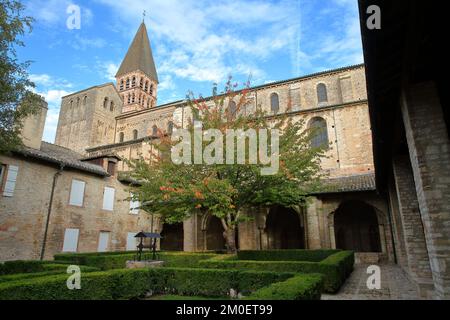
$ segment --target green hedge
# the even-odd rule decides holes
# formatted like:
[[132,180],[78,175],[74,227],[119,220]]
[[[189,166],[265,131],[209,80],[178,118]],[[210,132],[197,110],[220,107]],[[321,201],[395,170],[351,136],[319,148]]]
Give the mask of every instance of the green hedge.
[[197,295],[222,297],[227,295],[232,288],[244,293],[250,293],[272,283],[286,280],[295,275],[288,273],[264,272],[229,270],[213,270],[193,268],[153,268],[149,269],[130,269],[112,270],[101,272],[92,272],[81,276],[81,290],[68,290],[66,284],[68,275],[57,275],[45,276],[32,279],[24,279],[0,284],[0,300],[7,299],[31,300],[48,299],[56,299],[60,300],[75,299],[81,300],[86,299],[129,299],[141,296],[150,290],[156,293],[172,293],[193,296]]
[[325,249],[316,250],[296,249],[285,249],[283,250],[244,250],[237,253],[238,260],[245,260],[268,261],[301,261],[318,262],[322,260],[335,253],[339,252],[339,250]]
[[[55,261],[60,262],[60,261],[80,265],[86,265],[96,267],[102,270],[119,269],[124,268],[127,260],[131,260],[135,259],[136,255],[135,253],[111,252],[105,253],[89,253],[85,254],[81,253],[69,254],[66,253],[62,254],[58,254],[54,255]],[[217,256],[217,254],[211,253],[199,253],[177,252],[157,252],[157,259],[160,260],[165,261],[165,266],[170,267],[198,267],[198,262],[201,260],[208,259]],[[147,252],[145,255],[151,257],[152,254]]]
[[324,291],[333,293],[337,291],[351,272],[354,264],[354,255],[352,251],[340,251],[319,262],[299,261],[275,261],[229,260],[222,260],[212,259],[199,262],[199,266],[203,268],[222,269],[239,269],[283,272],[306,273],[319,273],[324,275]]
[[288,279],[283,282],[277,282],[256,291],[245,299],[252,300],[320,300],[322,289],[322,280],[323,276],[319,274],[310,274],[308,275],[298,275]]
[[[21,273],[4,275],[0,276],[0,283],[15,281],[34,278],[52,275],[66,274],[68,264],[66,265],[47,264],[45,270],[49,271],[38,272],[26,273]],[[97,268],[86,266],[80,266],[80,272],[93,272],[100,270]]]
[[[26,260],[17,260],[15,261],[8,261],[0,264],[0,276],[4,275],[8,275],[26,273],[33,273],[40,272],[53,271],[57,270],[59,271],[67,269],[68,263],[66,262],[43,261],[35,260],[30,261]],[[90,268],[90,271],[99,270],[96,268]]]

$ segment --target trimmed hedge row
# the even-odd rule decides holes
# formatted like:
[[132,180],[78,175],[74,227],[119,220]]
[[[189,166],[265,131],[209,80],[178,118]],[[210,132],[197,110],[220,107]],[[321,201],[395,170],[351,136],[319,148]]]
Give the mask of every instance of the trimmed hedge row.
[[[26,273],[9,274],[0,276],[0,283],[8,282],[41,277],[45,276],[54,275],[65,274],[67,269],[67,265],[46,264],[45,266],[47,271],[40,272]],[[99,269],[94,267],[84,266],[80,266],[80,272],[92,272],[99,271]]]
[[351,272],[353,268],[354,260],[354,253],[351,251],[340,251],[319,262],[297,261],[273,261],[229,260],[222,260],[222,261],[215,259],[200,261],[199,265],[204,268],[221,269],[238,269],[283,272],[306,273],[319,273],[324,275],[324,291],[332,293],[336,292],[340,287]]
[[237,253],[238,260],[245,260],[268,261],[300,261],[319,262],[327,257],[340,251],[341,250],[323,249],[318,250],[296,249],[286,249],[282,250],[244,250]]
[[[5,275],[9,275],[23,273],[31,273],[51,271],[61,271],[67,269],[68,262],[59,261],[57,262],[52,261],[26,260],[17,260],[15,261],[7,261],[3,263],[0,263],[0,276]],[[90,271],[99,270],[96,268],[90,268]]]
[[[213,270],[193,268],[153,268],[149,269],[122,269],[88,273],[81,277],[81,290],[69,290],[66,285],[67,275],[54,275],[3,283],[0,283],[0,300],[7,299],[29,300],[52,299],[64,300],[73,299],[81,300],[90,299],[125,299],[136,298],[143,295],[150,290],[154,293],[172,293],[193,296],[199,295],[217,297],[226,296],[231,288],[245,294],[253,292],[275,282],[285,281],[295,275],[291,273],[285,273],[227,270]],[[305,294],[310,295],[308,290],[304,290]],[[307,282],[307,286],[311,283]]]
[[[96,267],[102,270],[119,269],[124,268],[127,260],[131,260],[135,259],[136,253],[110,252],[107,253],[89,253],[85,254],[81,253],[69,254],[66,253],[62,254],[56,254],[54,257],[56,262],[65,262],[80,265],[84,265]],[[211,253],[198,253],[176,252],[157,252],[157,259],[165,261],[165,266],[170,267],[198,267],[198,262],[201,260],[208,259],[217,256],[217,254]]]
[[319,274],[311,274],[307,275],[298,275],[288,279],[283,282],[277,282],[256,291],[246,298],[249,300],[320,300],[322,290],[323,276]]

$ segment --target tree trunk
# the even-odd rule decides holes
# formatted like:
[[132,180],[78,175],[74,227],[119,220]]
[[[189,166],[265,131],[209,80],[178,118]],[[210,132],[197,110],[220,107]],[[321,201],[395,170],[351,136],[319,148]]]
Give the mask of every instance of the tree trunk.
[[225,239],[227,250],[228,253],[236,253],[237,250],[236,245],[236,240],[235,236],[236,230],[235,228],[228,227],[223,233],[223,235]]

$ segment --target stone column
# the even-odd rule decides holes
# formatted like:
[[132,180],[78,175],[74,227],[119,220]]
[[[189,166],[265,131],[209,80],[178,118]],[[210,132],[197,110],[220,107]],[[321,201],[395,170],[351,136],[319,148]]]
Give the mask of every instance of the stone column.
[[187,219],[183,222],[184,244],[183,243],[184,249],[182,250],[189,252],[193,252],[198,251],[197,244],[197,222],[198,218],[196,214],[194,214]]
[[406,135],[417,196],[425,232],[426,241],[434,283],[436,298],[445,299],[450,298],[450,173],[450,143],[441,105],[434,83],[428,82],[410,86],[403,92],[401,106]]
[[321,244],[319,224],[318,209],[317,211],[318,198],[313,197],[312,201],[308,205],[306,211],[307,236],[308,242],[308,249],[321,249]]

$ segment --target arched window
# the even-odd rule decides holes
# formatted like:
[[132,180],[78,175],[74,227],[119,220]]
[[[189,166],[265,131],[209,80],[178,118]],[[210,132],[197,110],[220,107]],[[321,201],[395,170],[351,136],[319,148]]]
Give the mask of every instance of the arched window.
[[70,108],[74,107],[73,106],[73,100],[71,100],[70,103]]
[[124,88],[124,82],[123,78],[120,82],[120,90],[121,92]]
[[124,134],[125,133],[121,132],[119,134],[119,142],[123,142],[124,140]]
[[108,98],[106,97],[104,99],[103,106],[106,110],[108,103]]
[[133,76],[132,81],[132,87],[135,87],[136,85],[136,78],[137,77]]
[[135,101],[135,94],[133,91],[131,101],[133,104]]
[[314,131],[314,135],[311,141],[311,146],[315,148],[323,147],[327,148],[329,144],[327,129],[327,125],[326,120],[320,117],[315,117],[310,120],[309,124],[309,128]]
[[110,111],[114,111],[114,103],[112,100],[110,103]]
[[127,96],[127,103],[130,104],[131,102],[131,96],[129,93]]
[[83,101],[83,105],[86,105],[87,103],[87,96],[84,96]]
[[277,93],[272,93],[270,97],[271,105],[271,111],[273,114],[277,114],[279,111],[279,97]]
[[147,108],[150,108],[151,106],[151,100],[152,99],[148,98],[147,103]]
[[144,91],[147,92],[148,91],[148,87],[149,83],[147,80],[145,83]]
[[327,93],[327,89],[325,84],[321,83],[320,82],[317,86],[317,95],[318,103],[320,103],[327,102],[328,100]]
[[173,123],[174,122],[170,121],[169,120],[167,130],[168,134],[172,134],[173,132]]
[[236,116],[237,107],[235,102],[233,101],[232,100],[229,104],[228,111],[228,116],[231,118],[235,118]]
[[153,125],[152,130],[152,136],[157,136],[158,131],[158,127],[155,125]]
[[133,130],[133,140],[136,140],[138,137],[138,130],[134,129],[136,130]]
[[130,87],[130,80],[128,77],[126,80],[126,89],[129,89]]
[[150,93],[149,91],[150,95],[153,95],[153,84],[151,84],[150,87]]

